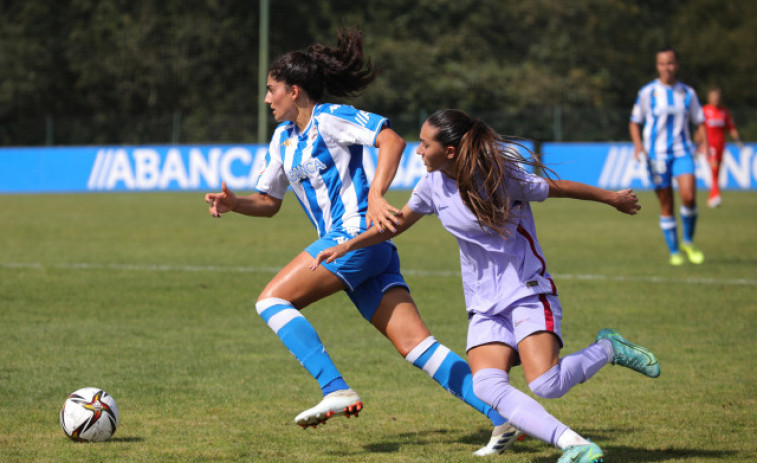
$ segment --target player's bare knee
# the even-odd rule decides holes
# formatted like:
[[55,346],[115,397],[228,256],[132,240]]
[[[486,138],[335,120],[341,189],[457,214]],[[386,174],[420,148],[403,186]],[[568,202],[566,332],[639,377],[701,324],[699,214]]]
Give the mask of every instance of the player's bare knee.
[[425,333],[420,333],[418,334],[407,335],[403,337],[394,339],[391,340],[396,349],[401,356],[407,359],[413,351],[420,350],[424,351],[427,350],[430,344],[423,344],[429,339],[434,340],[433,336],[430,336]]

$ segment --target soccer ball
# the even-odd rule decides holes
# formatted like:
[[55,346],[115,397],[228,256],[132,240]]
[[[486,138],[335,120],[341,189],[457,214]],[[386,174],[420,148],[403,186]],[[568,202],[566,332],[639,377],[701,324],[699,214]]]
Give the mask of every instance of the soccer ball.
[[66,435],[72,440],[81,442],[85,441],[98,442],[105,441],[113,435],[117,428],[119,416],[116,401],[106,392],[96,387],[87,387],[75,391],[66,399],[60,412],[60,425]]

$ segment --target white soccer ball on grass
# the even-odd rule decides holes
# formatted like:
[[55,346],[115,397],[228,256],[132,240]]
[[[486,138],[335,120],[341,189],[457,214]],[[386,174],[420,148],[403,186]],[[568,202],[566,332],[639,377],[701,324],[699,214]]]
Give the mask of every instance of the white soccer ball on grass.
[[102,442],[110,438],[117,429],[119,417],[118,410],[115,400],[106,392],[101,389],[93,387],[88,387],[77,390],[68,396],[60,412],[60,425],[66,435],[74,441]]

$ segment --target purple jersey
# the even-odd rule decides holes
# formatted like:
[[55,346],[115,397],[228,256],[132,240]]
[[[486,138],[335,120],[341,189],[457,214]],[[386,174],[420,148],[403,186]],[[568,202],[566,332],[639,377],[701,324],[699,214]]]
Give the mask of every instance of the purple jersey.
[[424,215],[437,214],[445,229],[455,236],[459,245],[462,279],[468,312],[495,314],[505,309],[514,302],[527,296],[538,294],[556,294],[556,288],[546,268],[546,263],[536,236],[534,220],[529,202],[546,200],[550,188],[544,179],[517,169],[508,174],[508,189],[512,206],[510,220],[506,226],[506,240],[488,228],[482,228],[475,217],[463,203],[456,181],[439,171],[428,173],[418,182],[408,203],[411,210]]

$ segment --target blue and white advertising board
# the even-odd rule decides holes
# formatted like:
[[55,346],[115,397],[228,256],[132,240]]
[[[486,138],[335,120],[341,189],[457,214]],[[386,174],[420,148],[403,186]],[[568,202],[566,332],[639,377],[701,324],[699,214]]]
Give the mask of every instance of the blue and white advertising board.
[[[110,192],[115,191],[189,191],[218,189],[224,180],[232,190],[253,190],[265,161],[268,145],[200,145],[196,146],[129,146],[95,147],[19,148],[0,149],[0,193]],[[425,168],[419,156],[414,155],[417,143],[407,146],[391,188],[411,189],[425,172]],[[378,154],[375,149],[364,149],[364,167],[368,176],[372,179]]]
[[[640,190],[653,188],[647,172],[646,163],[637,161],[633,154],[633,143],[544,143],[541,148],[542,161],[562,179],[577,181],[608,189],[620,189],[629,187]],[[722,189],[752,190],[757,188],[757,157],[754,144],[748,144],[740,151],[736,145],[727,145],[720,172],[719,183]],[[698,188],[709,189],[711,185],[711,174],[706,159],[698,157],[696,165],[696,173]]]
[[[156,191],[212,191],[219,188],[223,180],[234,190],[254,190],[266,153],[268,145],[177,145],[173,146],[136,146],[0,148],[0,194],[25,193]],[[544,143],[541,150],[543,161],[561,178],[578,181],[610,189],[630,187],[637,189],[651,189],[644,164],[635,161],[631,143]],[[728,145],[721,171],[720,185],[726,189],[753,190],[757,188],[757,157],[753,143],[740,150],[734,145]],[[393,183],[392,189],[412,189],[426,171],[420,156],[416,155],[417,143],[408,143]],[[364,152],[364,167],[369,178],[373,178],[377,156],[376,150],[366,148]],[[700,188],[708,188],[710,181],[706,164],[700,161],[697,171]]]

